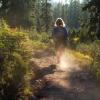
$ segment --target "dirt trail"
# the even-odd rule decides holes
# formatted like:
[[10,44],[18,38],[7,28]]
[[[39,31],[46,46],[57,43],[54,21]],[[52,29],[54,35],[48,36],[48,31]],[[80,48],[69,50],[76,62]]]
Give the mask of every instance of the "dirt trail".
[[[80,67],[81,64],[82,66],[82,63],[79,63],[75,58],[74,61],[75,63],[70,66],[71,67],[70,69],[72,70],[66,70],[70,68],[68,68],[63,71],[60,70],[56,71],[55,70],[55,65],[52,65],[55,63],[55,59],[54,57],[49,55],[49,53],[45,52],[46,53],[41,52],[37,52],[37,54],[35,54],[33,59],[32,60],[39,66],[40,70],[40,74],[41,74],[38,80],[39,80],[43,81],[43,85],[40,90],[36,93],[37,100],[100,100],[100,90],[99,86],[97,86],[89,72],[85,71],[85,70],[83,71]],[[42,57],[41,55],[42,53]]]

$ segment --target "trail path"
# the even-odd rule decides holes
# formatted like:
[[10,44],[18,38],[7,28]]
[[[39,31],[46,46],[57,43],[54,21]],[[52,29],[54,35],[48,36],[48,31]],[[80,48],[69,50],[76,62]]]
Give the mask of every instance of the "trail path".
[[70,64],[72,62],[74,62],[71,66],[63,71],[54,71],[55,67],[55,60],[54,56],[48,55],[50,54],[46,51],[40,51],[36,53],[35,52],[33,60],[39,68],[40,72],[40,76],[38,77],[36,81],[39,81],[43,83],[41,88],[40,89],[36,94],[37,100],[100,100],[100,87],[96,85],[96,83],[93,79],[89,72],[86,71],[81,69],[80,66],[85,66],[86,61],[85,63],[83,63],[78,61],[77,58],[73,59],[73,61],[70,60]]

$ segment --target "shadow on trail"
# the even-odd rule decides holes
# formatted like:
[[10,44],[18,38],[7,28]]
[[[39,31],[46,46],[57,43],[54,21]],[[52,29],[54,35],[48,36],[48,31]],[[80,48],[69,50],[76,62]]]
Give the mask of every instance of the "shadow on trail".
[[56,65],[51,65],[47,67],[38,68],[40,67],[33,62],[34,68],[33,66],[33,71],[35,74],[36,75],[35,78],[32,79],[32,83],[33,83],[37,80],[44,78],[46,75],[52,74],[56,71],[53,71],[56,69]]
[[[66,77],[55,83],[55,81],[59,79],[59,77],[56,77],[58,78],[54,80],[50,79],[52,80],[47,80],[47,82],[45,82],[45,86],[36,94],[37,100],[100,100],[100,94],[99,96],[100,91],[100,87],[99,89],[98,87],[95,83],[92,77],[89,73],[90,72],[82,71],[73,71],[73,73],[72,71],[68,77],[66,73]],[[65,81],[65,85],[63,86],[60,84],[59,83],[60,81],[64,81]],[[69,82],[70,83],[68,87],[67,86],[67,82]],[[64,72],[59,72],[57,73],[61,74]]]
[[[85,70],[83,70],[79,67],[83,66],[87,66],[83,63],[78,62],[76,58],[74,60],[74,57],[68,53],[67,55],[67,59],[65,56],[62,60],[61,66],[60,68],[64,70],[62,71],[55,71],[56,67],[56,65],[49,65],[48,60],[49,61],[54,58],[51,57],[51,59],[44,59],[47,61],[43,62],[43,61],[41,57],[45,57],[50,55],[47,54],[46,56],[45,53],[41,54],[43,53],[39,54],[37,52],[38,56],[36,55],[37,58],[35,63],[37,64],[35,66],[34,64],[32,59],[32,62],[34,67],[33,71],[37,72],[36,73],[36,75],[35,79],[32,80],[32,84],[34,88],[36,91],[34,94],[36,96],[36,100],[100,100],[100,87],[96,85],[96,84],[93,79],[93,78],[90,73]],[[47,63],[48,63],[47,65],[43,66],[42,63]],[[38,63],[39,57],[41,58],[39,62]],[[40,68],[39,66],[40,64]],[[65,64],[65,68],[64,66]],[[46,67],[47,66],[49,67]]]
[[[40,90],[39,92],[39,94],[37,94],[37,97],[38,99],[37,100],[76,100],[76,99],[73,99],[76,98],[76,95],[78,95],[75,93],[72,94],[71,90],[64,89],[63,87],[60,87],[60,86],[55,86],[55,85],[53,85],[51,86],[51,84],[48,83],[49,84],[44,87],[43,89]],[[73,98],[73,97],[75,97]],[[71,93],[70,92],[71,92]]]
[[43,69],[38,70],[38,78],[40,78],[40,79],[47,75],[52,74],[56,71],[53,70],[56,69],[56,65],[50,65],[50,66],[42,68]]

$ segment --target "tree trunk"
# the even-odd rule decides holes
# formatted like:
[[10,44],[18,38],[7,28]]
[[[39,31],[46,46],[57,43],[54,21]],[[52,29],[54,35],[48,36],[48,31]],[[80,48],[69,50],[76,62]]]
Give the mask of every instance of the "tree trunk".
[[99,22],[98,25],[99,23],[98,28],[97,36],[100,41],[100,12],[99,14]]

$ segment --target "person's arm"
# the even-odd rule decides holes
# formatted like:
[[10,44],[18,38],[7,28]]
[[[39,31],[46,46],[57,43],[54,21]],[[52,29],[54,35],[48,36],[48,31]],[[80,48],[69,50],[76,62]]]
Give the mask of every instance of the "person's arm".
[[51,37],[53,38],[56,32],[56,27],[54,27],[52,31],[52,33]]
[[52,31],[51,38],[52,38],[54,34],[54,27]]
[[66,28],[64,28],[65,37],[67,40],[68,36],[68,33]]

